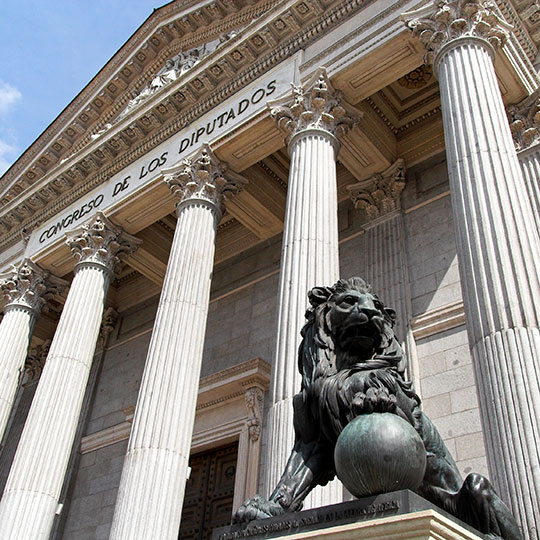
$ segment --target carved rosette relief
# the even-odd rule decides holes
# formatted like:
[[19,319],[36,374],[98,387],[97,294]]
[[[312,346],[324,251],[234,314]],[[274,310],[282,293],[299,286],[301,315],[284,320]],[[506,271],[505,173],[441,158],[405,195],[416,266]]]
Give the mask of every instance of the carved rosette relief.
[[355,208],[361,210],[364,214],[364,223],[368,223],[378,218],[382,217],[400,209],[401,205],[400,200],[401,194],[405,186],[405,168],[403,159],[399,159],[390,167],[382,173],[378,173],[365,180],[353,185],[347,187],[350,193],[351,199]]
[[191,202],[204,202],[213,207],[220,217],[223,210],[224,200],[228,197],[239,192],[246,183],[246,179],[229,169],[227,164],[219,161],[212,151],[209,145],[204,144],[195,155],[182,161],[177,165],[169,169],[163,170],[164,179],[175,197],[179,199],[177,206],[177,213],[184,204]]
[[60,279],[41,269],[29,259],[24,259],[18,267],[13,267],[11,271],[1,276],[0,288],[7,301],[7,307],[12,306],[22,306],[28,308],[37,315],[43,310],[47,309],[46,302],[56,295],[61,293],[67,283]]
[[504,44],[512,27],[502,18],[498,9],[494,2],[481,0],[436,0],[419,9],[403,14],[401,18],[412,32],[419,37],[427,52],[424,58],[426,64],[434,64],[437,56],[446,44],[461,38],[480,38],[491,44],[492,48],[498,48]]
[[117,271],[122,260],[135,250],[142,241],[133,236],[128,234],[108,220],[102,213],[98,212],[86,223],[79,228],[68,234],[66,242],[72,253],[78,260],[76,268],[82,265],[96,265],[104,268],[110,272]]
[[517,150],[521,151],[534,145],[540,143],[540,89],[536,91],[518,104],[509,106],[507,110],[510,126]]
[[32,381],[40,377],[44,367],[45,363],[51,344],[51,340],[48,340],[34,348],[30,351],[25,363],[24,370],[28,377],[28,381]]
[[346,133],[361,118],[361,113],[355,109],[344,100],[341,92],[334,89],[329,80],[325,69],[320,67],[312,79],[302,86],[292,85],[291,95],[269,103],[270,113],[277,123],[279,128],[286,133],[286,144],[289,145],[295,135],[307,130],[318,130],[323,131],[338,138]]
[[248,413],[248,418],[247,423],[249,436],[251,441],[255,442],[259,440],[261,434],[262,424],[262,417],[264,402],[264,393],[262,389],[258,387],[252,387],[247,390],[245,394],[245,400]]

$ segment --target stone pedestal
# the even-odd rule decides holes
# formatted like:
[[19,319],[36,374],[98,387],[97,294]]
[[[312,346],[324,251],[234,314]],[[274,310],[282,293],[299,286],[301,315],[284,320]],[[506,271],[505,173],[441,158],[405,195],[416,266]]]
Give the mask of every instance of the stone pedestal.
[[113,269],[120,255],[130,250],[139,242],[114,226],[101,214],[97,214],[88,224],[70,234],[68,243],[79,261],[75,266],[75,273],[24,428],[0,505],[0,538],[12,540],[44,540],[49,538],[73,444],[104,308],[105,301]]
[[[337,137],[347,131],[353,122],[355,112],[342,101],[340,94],[332,88],[324,71],[319,70],[311,80],[302,87],[293,87],[292,95],[270,104],[272,115],[287,134],[286,141],[291,159],[283,239],[279,288],[277,338],[272,373],[267,456],[266,492],[270,493],[278,482],[285,468],[294,440],[292,398],[300,391],[301,379],[298,369],[297,352],[301,338],[300,331],[304,323],[308,291],[315,286],[331,286],[339,279],[336,162],[339,145]],[[318,506],[342,500],[342,487],[335,482],[324,490],[316,489],[306,500],[306,507]]]
[[180,200],[177,206],[178,219],[138,398],[116,506],[110,540],[141,540],[145,539],[176,540],[178,536],[186,481],[189,475],[188,468],[207,318],[217,225],[222,214],[224,194],[238,191],[245,181],[216,159],[206,144],[192,159],[183,161],[177,166],[164,172],[166,181]]
[[480,1],[458,0],[432,4],[403,16],[428,49],[427,61],[432,61],[439,81],[456,238],[467,327],[476,376],[491,479],[521,524],[526,537],[538,539],[540,527],[540,334],[540,278],[538,268],[540,257],[540,243],[530,202],[514,146],[493,65],[494,48],[502,44],[510,27],[499,18],[496,8]]
[[6,275],[0,276],[2,280],[1,286],[3,294],[8,299],[4,311],[4,316],[0,325],[0,443],[3,437],[13,405],[20,377],[24,368],[25,361],[36,320],[45,305],[46,301],[55,294],[59,294],[66,283],[42,270],[29,259],[24,259],[21,264]]
[[412,539],[417,540],[481,540],[485,537],[473,529],[409,490],[404,490],[305,511],[285,514],[272,518],[254,521],[248,524],[219,528],[213,531],[212,540],[264,540],[276,538],[284,540],[322,539],[329,540],[371,540],[375,539],[394,540]]

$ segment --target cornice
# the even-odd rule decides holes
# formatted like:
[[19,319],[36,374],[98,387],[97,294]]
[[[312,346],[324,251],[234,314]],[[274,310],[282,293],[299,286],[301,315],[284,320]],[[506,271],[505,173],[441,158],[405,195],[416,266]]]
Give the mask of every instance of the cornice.
[[[219,50],[219,55],[212,54],[205,58],[189,76],[163,94],[159,93],[160,99],[134,110],[133,114],[118,125],[117,131],[110,130],[104,139],[99,138],[66,162],[46,175],[46,179],[40,189],[47,189],[56,182],[69,184],[68,192],[55,191],[50,198],[41,208],[30,209],[26,203],[35,195],[39,207],[40,199],[37,187],[7,202],[5,210],[0,212],[0,232],[5,232],[0,241],[0,249],[14,242],[23,228],[28,232],[89,191],[96,187],[181,129],[290,56],[364,6],[365,0],[343,0],[333,7],[324,8],[326,0],[314,0],[308,3],[301,0],[295,0],[276,6],[247,31],[234,38]],[[166,110],[162,125],[151,132],[146,132],[141,126],[142,119],[162,106]],[[113,141],[126,148],[115,156],[110,147]],[[211,71],[217,67],[224,72],[221,80],[216,80]],[[195,94],[193,86],[198,81],[204,85],[199,96]],[[96,163],[98,151],[104,154],[103,163]],[[232,73],[225,70],[232,65],[238,71]],[[280,43],[271,43],[277,34]],[[180,102],[188,102],[183,110]],[[214,81],[215,89],[208,88]],[[21,215],[21,208],[26,212]],[[133,140],[125,140],[131,136]]]

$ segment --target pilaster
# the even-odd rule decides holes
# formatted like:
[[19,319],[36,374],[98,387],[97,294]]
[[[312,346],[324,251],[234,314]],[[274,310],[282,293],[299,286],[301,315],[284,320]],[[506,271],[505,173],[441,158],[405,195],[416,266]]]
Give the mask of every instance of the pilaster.
[[204,145],[194,156],[163,172],[165,180],[178,200],[177,207],[178,219],[138,398],[113,521],[111,540],[133,540],[155,538],[162,540],[177,540],[188,468],[208,309],[217,224],[223,210],[224,199],[241,188],[246,181],[217,160],[209,146]]
[[48,538],[58,506],[60,494],[74,439],[98,335],[110,278],[120,259],[136,247],[139,241],[116,227],[99,212],[87,223],[69,235],[67,242],[78,261],[75,265],[75,276],[71,285],[24,428],[0,505],[0,537],[12,540],[34,540]]
[[[292,398],[300,390],[301,378],[297,368],[297,352],[307,304],[307,292],[316,285],[331,285],[339,278],[336,169],[336,162],[339,146],[338,137],[347,132],[361,114],[344,101],[340,92],[333,88],[324,69],[320,68],[304,86],[292,86],[291,94],[278,101],[269,103],[270,113],[284,133],[291,159],[282,249],[278,307],[277,340],[272,371],[269,440],[267,458],[266,490],[269,494],[280,479],[294,442]],[[335,481],[324,489],[316,488],[306,501],[306,508],[342,501],[342,487]]]
[[439,82],[458,255],[467,327],[477,382],[490,474],[501,496],[509,503],[527,538],[538,539],[540,507],[540,456],[537,451],[540,444],[540,343],[538,298],[540,293],[540,279],[537,266],[540,255],[540,242],[531,206],[514,145],[493,65],[494,48],[503,44],[511,27],[500,18],[497,7],[490,2],[458,0],[429,3],[420,10],[403,15],[408,25],[428,48],[427,60],[433,60]]
[[252,497],[258,492],[258,470],[260,455],[261,439],[263,419],[264,401],[264,389],[258,385],[249,385],[244,395],[248,417],[239,439],[238,456],[238,464],[235,481],[235,496],[233,502],[233,512],[248,498]]

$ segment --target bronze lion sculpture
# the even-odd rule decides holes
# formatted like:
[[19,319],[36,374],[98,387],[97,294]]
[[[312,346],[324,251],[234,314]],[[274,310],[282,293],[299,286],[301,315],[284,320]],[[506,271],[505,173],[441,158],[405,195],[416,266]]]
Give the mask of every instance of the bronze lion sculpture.
[[510,540],[520,540],[522,536],[516,522],[487,479],[477,474],[471,474],[463,481],[455,463],[436,428],[421,409],[421,401],[404,376],[406,361],[404,352],[394,333],[395,312],[384,305],[361,278],[338,281],[333,287],[315,287],[308,294],[310,305],[306,314],[307,321],[303,329],[298,360],[302,378],[301,391],[293,398],[295,443],[281,479],[267,501],[258,495],[242,504],[233,517],[233,522],[238,523],[274,516],[284,512],[300,510],[306,496],[316,485],[325,485],[335,476],[334,451],[340,432],[358,415],[374,413],[392,413],[400,416],[412,425],[422,440],[426,454],[426,470],[417,493],[491,538]]

